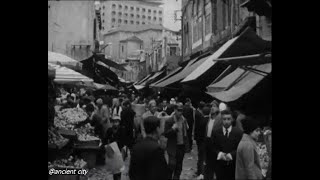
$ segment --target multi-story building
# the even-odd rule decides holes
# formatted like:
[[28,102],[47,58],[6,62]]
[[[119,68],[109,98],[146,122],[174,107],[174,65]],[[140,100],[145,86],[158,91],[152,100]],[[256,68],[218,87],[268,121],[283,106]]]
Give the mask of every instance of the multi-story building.
[[[245,0],[182,0],[182,49],[183,61],[187,61],[201,54],[208,52],[213,52],[223,45],[227,41],[237,35],[243,30],[244,24],[252,27],[261,38],[265,40],[271,41],[271,19],[265,16],[261,16],[253,12],[241,7],[241,4],[245,3]],[[268,0],[260,0],[264,2]]]
[[61,53],[71,57],[72,58],[78,60],[82,60],[88,58],[94,48],[94,24],[95,10],[94,1],[48,1],[48,51],[51,51]]
[[117,28],[123,25],[128,25],[134,27],[142,25],[146,25],[150,24],[161,25],[163,24],[163,8],[158,6],[162,4],[158,2],[148,1],[102,1],[100,5],[102,16],[102,30],[103,34],[109,31],[114,28]]
[[[141,25],[137,27],[133,28],[129,25],[124,25],[114,29],[103,35],[104,43],[110,43],[110,45],[104,49],[105,56],[110,59],[120,64],[125,64],[130,66],[127,72],[116,72],[119,76],[128,81],[137,81],[138,77],[142,70],[146,70],[151,69],[151,71],[158,71],[161,66],[164,66],[166,62],[165,56],[166,54],[173,55],[179,55],[181,46],[180,40],[179,33],[170,30],[160,25]],[[150,59],[151,56],[155,58]]]

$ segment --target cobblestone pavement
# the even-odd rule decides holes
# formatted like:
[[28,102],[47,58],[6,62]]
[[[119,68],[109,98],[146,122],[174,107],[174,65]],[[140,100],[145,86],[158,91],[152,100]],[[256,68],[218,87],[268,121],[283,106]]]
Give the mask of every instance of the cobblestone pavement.
[[[180,179],[197,179],[194,175],[196,170],[197,156],[197,148],[195,144],[194,142],[192,150],[190,153],[186,153],[184,157],[183,165],[183,169],[181,174]],[[99,166],[90,170],[87,175],[85,179],[90,180],[113,180],[113,176],[104,169],[107,169],[103,166]],[[130,156],[126,159],[125,164],[125,169],[123,173],[122,172],[122,176],[121,180],[129,180],[128,173],[128,169],[130,160]]]

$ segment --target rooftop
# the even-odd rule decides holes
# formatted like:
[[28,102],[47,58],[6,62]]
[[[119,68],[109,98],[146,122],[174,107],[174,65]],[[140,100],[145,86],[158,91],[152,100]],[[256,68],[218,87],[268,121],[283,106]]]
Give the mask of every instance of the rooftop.
[[133,37],[130,37],[124,40],[121,40],[120,42],[133,41],[143,42],[141,39],[135,36],[131,36]]
[[103,35],[106,35],[111,34],[117,32],[139,32],[149,30],[163,30],[176,32],[174,31],[169,29],[161,25],[147,24],[149,25],[141,25],[137,26],[127,25],[123,25],[111,30]]

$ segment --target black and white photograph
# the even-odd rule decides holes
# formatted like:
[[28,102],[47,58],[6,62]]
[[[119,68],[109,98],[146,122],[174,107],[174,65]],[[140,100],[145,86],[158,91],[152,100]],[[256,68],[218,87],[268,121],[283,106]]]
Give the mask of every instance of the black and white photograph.
[[48,180],[242,180],[251,179],[272,180],[272,31],[272,0],[95,0],[48,0]]

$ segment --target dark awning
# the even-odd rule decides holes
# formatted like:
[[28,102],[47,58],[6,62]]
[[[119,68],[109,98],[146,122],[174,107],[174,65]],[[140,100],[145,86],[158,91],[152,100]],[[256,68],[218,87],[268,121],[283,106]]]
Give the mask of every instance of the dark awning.
[[158,80],[163,77],[164,77],[165,73],[166,73],[165,70],[164,70],[157,72],[147,80],[144,82],[139,85],[142,85],[144,86],[149,85],[154,82]]
[[215,87],[224,86],[221,92],[208,92],[208,94],[224,102],[229,102],[234,101],[241,97],[243,95],[250,91],[253,88],[269,73],[271,73],[272,67],[271,63],[266,64],[254,66],[250,68],[248,68],[244,69],[246,70],[238,69],[224,78],[223,80],[213,85],[211,85],[211,88]]
[[197,58],[194,59],[189,61],[189,62],[184,69],[180,72],[171,77],[164,81],[153,86],[158,87],[165,87],[176,82],[180,81],[187,76],[202,64],[210,57],[208,56],[201,59]]
[[102,62],[108,66],[122,71],[126,71],[126,70],[122,65],[118,64],[115,62],[109,59],[106,59],[104,55],[105,54],[98,54],[100,55],[94,54],[96,55],[93,55],[97,60]]
[[177,68],[164,77],[153,83],[148,86],[153,87],[157,84],[171,77],[180,72],[183,68],[184,67],[179,67]]
[[258,65],[262,64],[271,63],[272,61],[272,54],[270,53],[262,53],[264,54],[259,54],[244,56],[233,57],[225,58],[220,58],[216,60],[222,62],[220,63],[225,63],[231,65],[243,66],[244,65]]
[[[220,63],[219,58],[223,58],[239,56],[245,56],[258,54],[272,51],[271,50],[271,43],[262,39],[249,27],[243,32],[243,33],[227,42],[212,55],[203,63],[193,71],[185,78],[180,82],[187,82],[189,83],[194,81],[203,82],[211,82],[228,67],[228,64]],[[222,71],[218,74],[217,76],[217,71]],[[220,66],[215,69],[213,68],[216,66]]]

